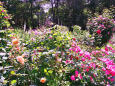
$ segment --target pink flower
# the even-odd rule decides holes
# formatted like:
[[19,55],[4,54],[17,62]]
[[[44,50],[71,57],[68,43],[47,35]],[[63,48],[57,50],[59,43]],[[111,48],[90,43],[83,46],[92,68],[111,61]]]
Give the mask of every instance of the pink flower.
[[107,47],[111,50],[113,50],[111,46],[107,45]]
[[71,63],[69,62],[71,61],[67,60],[63,62],[66,64]]
[[23,66],[24,64],[24,58],[21,56],[19,56],[16,58],[18,62],[20,62]]
[[61,62],[62,60],[62,58],[58,58],[57,61],[57,62]]
[[71,80],[75,80],[75,76],[73,74],[71,77]]
[[107,69],[111,69],[111,66],[113,65],[107,65],[106,69],[107,67]]
[[89,52],[85,52],[84,55],[85,58],[88,58],[89,61],[91,59],[90,54]]
[[108,71],[107,69],[105,72],[106,75],[109,75],[110,73],[109,69]]
[[82,76],[81,73],[79,78],[82,79],[84,78]]
[[72,52],[73,50],[75,53],[76,49],[77,48],[72,48]]
[[111,79],[111,77],[108,77],[108,79]]
[[32,41],[35,41],[35,38],[31,38]]
[[114,65],[113,60],[110,60],[105,62],[107,66],[108,65],[113,65],[113,63]]
[[74,47],[76,44],[77,43],[73,41],[72,43],[72,47]]
[[49,39],[52,39],[54,37],[50,36]]
[[105,85],[108,86],[110,86],[110,84]]
[[105,52],[105,49],[101,49],[102,52]]
[[112,53],[115,53],[115,50],[112,50]]
[[108,51],[105,51],[106,54],[109,55]]
[[39,34],[37,30],[33,33],[36,35],[38,35]]
[[104,52],[103,54],[102,52],[102,56],[105,56]]
[[100,60],[103,62],[109,61],[111,59],[107,58],[101,58]]
[[90,80],[93,81],[93,79],[90,75]]
[[108,28],[112,27],[110,26],[112,25],[108,25]]
[[105,26],[103,25],[100,26],[105,29]]
[[83,61],[85,61],[85,58],[83,57],[80,59]]
[[110,32],[108,32],[108,35],[110,35]]
[[93,76],[96,77],[96,76],[93,72]]
[[94,63],[90,63],[90,66],[94,68],[96,67],[96,64]]
[[91,54],[96,55],[98,53],[100,53],[100,51],[96,50],[97,51],[92,51]]
[[9,18],[5,16],[4,18],[7,19]]
[[73,58],[73,56],[71,54],[70,60],[74,59]]
[[85,58],[89,57],[88,58],[90,57],[90,53],[89,52],[85,52],[84,55]]
[[109,48],[105,47],[105,50],[108,51],[108,49]]
[[1,12],[5,12],[3,9]]
[[80,51],[79,54],[79,56],[82,56],[83,55],[83,51]]
[[111,82],[115,81],[114,80],[114,78],[110,79]]
[[71,38],[75,41],[76,41],[76,38]]
[[79,72],[77,71],[75,71],[75,77],[78,77]]
[[89,70],[87,67],[86,71],[88,72]]
[[78,49],[76,47],[75,52],[78,53]]
[[115,76],[115,65],[112,65],[110,70],[111,70],[112,77],[113,76]]
[[72,48],[69,48],[69,51],[72,51]]
[[96,31],[97,34],[101,34],[101,30],[100,29]]
[[79,46],[77,46],[77,47],[78,52],[82,51],[81,50]]
[[103,67],[102,70],[105,71],[106,71],[106,68]]

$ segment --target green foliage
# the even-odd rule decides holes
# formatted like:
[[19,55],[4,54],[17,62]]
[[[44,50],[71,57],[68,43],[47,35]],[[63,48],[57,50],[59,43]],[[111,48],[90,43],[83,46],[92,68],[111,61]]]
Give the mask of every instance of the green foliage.
[[72,27],[73,29],[73,33],[75,37],[76,37],[78,41],[82,41],[87,38],[87,37],[89,33],[89,32],[85,30],[81,30],[81,27],[77,25],[76,25]]

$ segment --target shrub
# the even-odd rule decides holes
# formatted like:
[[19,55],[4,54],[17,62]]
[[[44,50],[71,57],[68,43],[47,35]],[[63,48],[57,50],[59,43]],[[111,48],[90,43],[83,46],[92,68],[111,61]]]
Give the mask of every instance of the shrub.
[[10,23],[8,21],[9,17],[5,8],[4,8],[2,3],[0,1],[0,29],[3,29],[5,27],[9,27],[10,25]]
[[[113,54],[114,56],[114,49],[110,46],[108,45],[104,48],[106,49],[97,50],[89,52],[90,48],[86,50],[85,50],[81,48],[80,49],[80,45],[74,41],[73,42],[69,50],[70,50],[69,57],[66,59],[65,64],[69,66],[67,67],[70,67],[71,71],[70,69],[70,79],[74,82],[70,83],[73,84],[70,86],[75,86],[77,84],[79,86],[79,85],[94,86],[100,86],[100,85],[104,86],[110,84],[112,85],[114,79],[113,78],[115,75],[115,65],[114,61],[110,58],[110,54]],[[109,55],[109,58],[106,57]]]
[[93,37],[94,35],[94,44],[97,46],[101,46],[109,41],[112,35],[113,31],[113,30],[115,27],[115,21],[112,19],[107,18],[107,17],[100,16],[98,17],[94,17],[88,21],[88,29],[90,33],[90,35],[91,33]]

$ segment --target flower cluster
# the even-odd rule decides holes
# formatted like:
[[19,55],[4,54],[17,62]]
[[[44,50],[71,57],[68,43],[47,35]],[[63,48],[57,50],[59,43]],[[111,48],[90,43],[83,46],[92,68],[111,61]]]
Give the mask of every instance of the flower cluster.
[[112,35],[112,33],[115,27],[115,21],[112,19],[106,18],[108,17],[98,16],[100,17],[95,17],[89,20],[88,23],[88,27],[90,34],[92,34],[93,35],[95,39],[94,40],[95,45],[100,46],[101,46],[109,41]]
[[[23,54],[22,50],[25,50],[23,49],[24,47],[20,45],[20,42],[18,37],[16,37],[16,34],[11,34],[10,36],[11,36],[11,39],[12,39],[11,45],[12,44],[12,49],[10,50],[10,52],[9,52],[9,59],[13,60],[13,61],[16,59],[18,63],[19,62],[20,64],[24,65],[24,64],[26,60],[24,58],[25,57],[25,54]],[[16,58],[15,58],[16,57]]]
[[[75,71],[74,75],[71,75],[71,80],[78,81],[76,80],[80,80],[79,79],[84,81],[90,79],[92,83],[97,83],[97,78],[98,80],[97,76],[103,75],[104,76],[99,78],[104,79],[105,76],[107,79],[108,80],[104,82],[107,84],[110,78],[110,80],[113,80],[112,76],[115,76],[115,64],[112,59],[111,61],[110,58],[107,58],[108,55],[113,54],[114,54],[114,50],[111,46],[107,45],[105,48],[105,49],[93,51],[91,53],[85,50],[82,50],[75,41],[73,41],[72,45],[69,49],[71,52],[70,58],[67,58],[70,60],[66,60],[66,62],[67,66],[68,64],[70,65],[74,65],[73,68]],[[100,74],[96,71],[102,71],[101,74]],[[105,63],[106,65],[106,66],[104,65]]]

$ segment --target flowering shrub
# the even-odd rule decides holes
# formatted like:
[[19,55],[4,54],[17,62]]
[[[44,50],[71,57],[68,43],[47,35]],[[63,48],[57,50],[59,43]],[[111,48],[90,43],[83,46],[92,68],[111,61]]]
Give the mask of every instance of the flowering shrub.
[[90,33],[90,35],[91,33],[94,38],[94,44],[97,46],[101,46],[109,41],[112,35],[113,31],[113,30],[115,27],[115,21],[112,19],[110,19],[105,17],[99,16],[100,17],[93,18],[90,20],[89,20],[88,24],[88,28]]
[[94,86],[95,85],[102,85],[100,84],[105,85],[112,84],[114,79],[113,78],[115,75],[115,67],[114,69],[115,64],[113,60],[109,58],[106,57],[111,54],[114,55],[115,51],[112,47],[109,46],[109,45],[105,47],[105,49],[93,51],[91,52],[89,52],[85,50],[81,49],[75,41],[74,40],[69,50],[71,51],[70,57],[66,60],[65,64],[70,66],[70,64],[73,71],[74,71],[71,75],[71,77],[70,77],[72,81],[76,81],[76,84],[82,84]]
[[10,25],[10,23],[8,21],[9,17],[5,9],[4,7],[3,9],[3,5],[1,1],[0,3],[0,29],[3,29],[3,27],[9,27]]

